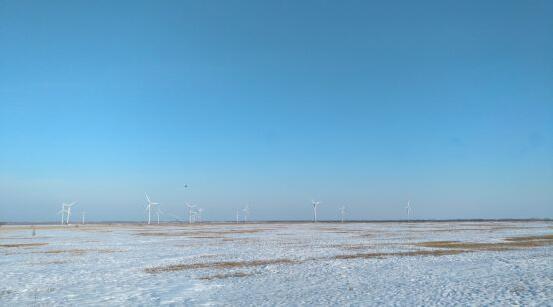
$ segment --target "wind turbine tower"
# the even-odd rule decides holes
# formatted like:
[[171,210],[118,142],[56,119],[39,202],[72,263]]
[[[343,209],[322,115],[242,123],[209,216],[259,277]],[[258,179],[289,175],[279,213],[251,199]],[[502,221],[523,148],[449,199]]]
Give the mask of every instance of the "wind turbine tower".
[[148,224],[151,224],[151,212],[152,208],[160,204],[152,202],[146,192],[145,194],[147,203],[146,210],[148,210]]
[[413,210],[410,204],[410,200],[409,199],[407,206],[405,207],[407,215],[407,219],[409,222],[412,214],[412,212]]
[[70,222],[71,210],[72,206],[73,206],[77,203],[75,202],[70,203],[72,204],[68,204],[64,205],[66,206],[66,223],[68,226]]
[[188,206],[189,220],[189,224],[192,224],[195,211],[196,210],[194,210],[196,206],[194,205],[186,204],[187,208]]
[[250,212],[249,209],[249,205],[248,205],[242,209],[244,217],[244,223],[246,223]]
[[64,220],[66,208],[65,209],[66,205],[65,203],[62,203],[62,208],[59,212],[58,210],[58,214],[61,214],[61,222],[62,226],[64,224]]
[[318,201],[313,201],[312,199],[312,204],[314,215],[313,221],[316,222],[317,222],[317,208],[320,204],[320,202]]
[[160,215],[162,212],[160,208],[158,207],[156,207],[157,223],[159,226],[160,222]]
[[198,222],[200,222],[201,224],[202,220],[202,214],[203,210],[202,208],[198,208],[196,212],[197,212]]

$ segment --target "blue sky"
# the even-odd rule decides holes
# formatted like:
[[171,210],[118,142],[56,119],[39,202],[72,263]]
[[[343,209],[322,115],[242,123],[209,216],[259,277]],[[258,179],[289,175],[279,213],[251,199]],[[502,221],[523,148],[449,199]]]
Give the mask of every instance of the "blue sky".
[[91,220],[143,220],[146,192],[168,212],[184,217],[186,200],[204,208],[207,220],[233,219],[235,209],[250,203],[253,219],[311,219],[310,199],[321,200],[320,219],[338,218],[338,206],[347,205],[351,219],[395,219],[405,217],[404,204],[411,198],[417,218],[496,218],[553,217],[553,1],[61,1],[0,1],[0,221],[57,221],[56,212],[63,201],[79,201],[73,212],[85,211]]

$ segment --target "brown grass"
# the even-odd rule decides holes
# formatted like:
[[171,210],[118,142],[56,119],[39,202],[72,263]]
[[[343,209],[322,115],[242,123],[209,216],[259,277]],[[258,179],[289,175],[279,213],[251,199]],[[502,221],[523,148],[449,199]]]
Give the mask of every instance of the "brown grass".
[[157,273],[178,271],[209,268],[214,269],[226,269],[233,268],[252,267],[269,265],[280,264],[292,264],[298,262],[293,260],[287,259],[273,259],[271,260],[263,260],[241,261],[230,261],[218,262],[204,263],[182,264],[178,264],[162,266],[147,268],[144,271],[152,274]]
[[435,248],[463,249],[467,250],[498,251],[510,250],[520,248],[528,248],[553,245],[553,235],[542,235],[540,236],[512,237],[506,238],[504,242],[498,242],[480,243],[470,242],[448,241],[435,241],[414,243],[417,246]]
[[33,253],[46,254],[58,254],[63,253],[82,254],[88,251],[87,250],[81,249],[74,249],[70,250],[49,250],[45,251],[35,252]]
[[364,231],[363,230],[357,229],[346,229],[338,227],[319,227],[318,229],[321,231],[336,233],[343,234],[341,233],[350,234],[354,234],[360,232]]
[[253,273],[237,272],[233,272],[235,273],[219,274],[212,275],[201,277],[198,279],[205,280],[209,280],[222,279],[236,277],[244,277],[254,275]]
[[478,243],[468,242],[446,241],[434,241],[432,242],[425,242],[415,243],[414,245],[418,246],[436,248],[462,249],[473,250],[479,250],[498,251],[507,250],[511,248],[500,243]]
[[483,228],[446,228],[443,228],[439,229],[435,229],[430,231],[433,232],[453,232],[470,231],[486,231],[489,229]]
[[374,247],[366,244],[332,244],[334,245],[329,245],[325,247],[334,248],[339,248],[349,250],[355,250],[368,249]]
[[347,259],[370,258],[378,258],[380,259],[388,257],[402,257],[425,256],[439,256],[454,255],[462,253],[469,252],[464,250],[422,250],[418,251],[401,252],[385,253],[361,253],[353,254],[337,255],[332,258],[337,259]]
[[57,250],[55,250],[37,251],[32,253],[41,254],[52,254],[71,253],[76,255],[80,255],[86,253],[94,252],[103,253],[107,253],[124,252],[124,250],[106,249],[61,249]]
[[553,234],[546,234],[548,235],[531,236],[515,237],[510,237],[504,239],[507,241],[526,241],[545,240],[549,241],[553,240]]
[[21,247],[25,248],[28,247],[43,246],[49,244],[47,243],[15,243],[13,244],[0,244],[0,247],[7,248],[17,248]]

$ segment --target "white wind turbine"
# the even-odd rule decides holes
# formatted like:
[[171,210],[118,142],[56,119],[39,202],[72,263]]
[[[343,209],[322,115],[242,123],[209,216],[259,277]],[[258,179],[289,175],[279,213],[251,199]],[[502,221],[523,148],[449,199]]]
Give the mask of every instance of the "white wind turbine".
[[85,216],[86,212],[84,210],[81,214],[82,218],[82,223],[84,226],[85,222]]
[[250,212],[249,209],[249,205],[245,205],[247,206],[242,209],[244,217],[244,222],[247,222],[247,218],[248,218]]
[[344,217],[346,212],[346,208],[347,207],[343,206],[341,207],[340,208],[341,220],[342,224],[344,221]]
[[63,226],[64,222],[65,213],[66,209],[65,208],[66,204],[64,203],[62,203],[62,208],[59,212],[58,210],[58,214],[61,214],[61,223]]
[[160,223],[160,214],[164,213],[163,212],[159,207],[158,205],[156,208],[157,222],[158,226]]
[[238,225],[239,221],[239,211],[237,208],[236,213],[236,222]]
[[321,204],[319,203],[321,202],[312,200],[312,203],[314,215],[314,222],[317,222],[317,207]]
[[410,200],[409,199],[407,206],[405,207],[407,215],[407,220],[409,221],[413,210],[410,204]]
[[152,202],[146,192],[145,194],[147,203],[146,210],[148,210],[148,224],[151,224],[151,212],[152,208],[160,204]]
[[202,214],[203,210],[202,208],[198,208],[196,212],[198,217],[198,222],[200,222],[201,224],[202,220]]
[[188,206],[189,219],[189,223],[190,225],[193,221],[193,219],[195,211],[196,206],[194,205],[186,204],[187,208]]
[[73,202],[70,204],[65,204],[66,210],[66,224],[69,225],[71,213],[71,209],[73,205],[74,206],[77,202]]

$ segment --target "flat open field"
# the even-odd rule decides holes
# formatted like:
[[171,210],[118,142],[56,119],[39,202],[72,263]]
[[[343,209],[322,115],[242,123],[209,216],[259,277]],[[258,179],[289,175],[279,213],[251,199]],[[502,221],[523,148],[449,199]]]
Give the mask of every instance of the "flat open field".
[[30,226],[0,226],[0,305],[123,305],[196,304],[256,306],[265,305],[468,305],[550,305],[553,299],[553,224],[545,222],[457,222],[391,223],[293,223],[158,225],[118,224],[108,225],[36,226],[34,237]]

